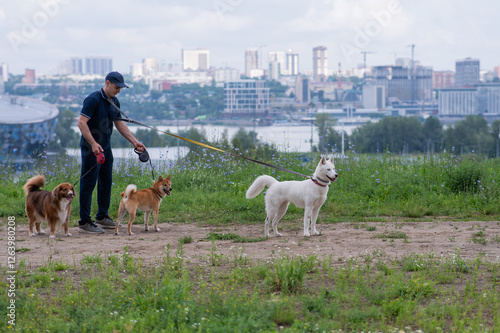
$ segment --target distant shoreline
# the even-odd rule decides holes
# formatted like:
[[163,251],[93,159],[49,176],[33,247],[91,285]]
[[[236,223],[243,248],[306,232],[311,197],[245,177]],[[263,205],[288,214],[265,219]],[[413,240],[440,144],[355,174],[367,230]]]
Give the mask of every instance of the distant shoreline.
[[[235,119],[237,120],[229,119],[224,119],[222,120],[209,120],[211,121],[203,120],[159,120],[161,121],[155,120],[159,125],[168,126],[182,126],[201,125],[224,126],[233,126],[240,127],[238,126],[248,127],[253,126],[253,120],[249,119]],[[258,126],[260,125],[255,125]]]

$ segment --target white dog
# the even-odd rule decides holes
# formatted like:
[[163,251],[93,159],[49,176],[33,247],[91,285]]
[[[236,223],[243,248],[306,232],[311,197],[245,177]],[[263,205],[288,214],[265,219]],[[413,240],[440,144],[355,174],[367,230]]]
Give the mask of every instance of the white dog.
[[305,209],[304,218],[304,236],[310,236],[309,227],[309,220],[311,223],[311,230],[313,235],[318,235],[319,233],[316,228],[316,222],[319,211],[326,199],[330,183],[335,181],[339,175],[336,172],[332,155],[328,160],[323,155],[311,179],[300,181],[289,181],[279,182],[274,178],[268,175],[263,175],[258,177],[249,188],[246,193],[246,198],[250,199],[255,197],[264,190],[265,186],[269,187],[266,193],[265,199],[267,216],[265,222],[265,236],[269,238],[269,224],[272,220],[272,224],[275,236],[281,236],[277,229],[277,224],[286,212],[289,204],[291,202],[298,207]]

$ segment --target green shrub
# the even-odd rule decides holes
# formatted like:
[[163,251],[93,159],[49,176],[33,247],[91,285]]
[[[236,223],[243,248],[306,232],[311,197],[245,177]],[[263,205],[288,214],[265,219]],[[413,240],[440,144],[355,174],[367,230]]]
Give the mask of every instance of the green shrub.
[[478,164],[471,161],[465,161],[451,168],[447,174],[447,178],[446,183],[448,188],[454,193],[474,192],[478,190],[481,184],[481,181],[483,177],[483,173],[482,169]]

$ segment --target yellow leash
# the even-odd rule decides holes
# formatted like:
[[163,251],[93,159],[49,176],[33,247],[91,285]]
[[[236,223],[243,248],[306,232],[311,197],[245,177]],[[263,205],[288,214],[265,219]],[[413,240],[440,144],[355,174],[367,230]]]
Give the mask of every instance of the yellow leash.
[[226,151],[219,148],[215,147],[193,140],[177,135],[164,131],[158,129],[148,125],[135,121],[130,118],[122,111],[119,109],[109,97],[108,100],[125,118],[126,119],[117,119],[124,121],[151,129],[171,136],[203,147],[231,155],[236,157],[241,158],[269,167],[283,171],[303,177],[312,179],[312,176],[308,176],[300,173],[277,166],[264,162]]

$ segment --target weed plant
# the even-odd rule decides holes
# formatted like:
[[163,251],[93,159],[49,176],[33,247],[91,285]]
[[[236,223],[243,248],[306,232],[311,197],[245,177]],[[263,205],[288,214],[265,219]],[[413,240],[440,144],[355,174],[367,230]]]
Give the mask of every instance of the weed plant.
[[[496,332],[500,326],[500,264],[498,259],[486,261],[481,257],[469,260],[462,257],[459,250],[448,256],[410,254],[394,261],[379,251],[366,254],[363,258],[335,259],[276,254],[267,262],[253,262],[241,252],[231,257],[220,254],[214,240],[221,239],[243,242],[236,234],[209,234],[212,244],[208,252],[200,255],[201,263],[193,264],[184,254],[183,245],[192,242],[190,238],[180,238],[176,250],[167,243],[164,254],[156,262],[146,264],[139,258],[131,257],[126,247],[121,255],[100,253],[86,256],[79,262],[50,261],[41,267],[31,267],[23,261],[19,264],[17,276],[16,305],[17,316],[16,327],[6,325],[1,329],[28,332],[272,332],[362,331],[405,332],[420,330],[424,332]],[[497,187],[500,162],[471,155],[462,159],[452,155],[424,156],[380,155],[353,155],[335,161],[340,178],[330,186],[328,199],[321,211],[319,223],[401,220],[431,220],[444,217],[455,220],[498,220],[500,191]],[[280,180],[302,180],[296,176],[212,151],[202,150],[179,162],[163,161],[154,163],[156,175],[172,175],[173,191],[162,203],[160,222],[195,223],[219,225],[262,223],[266,215],[262,195],[250,201],[245,198],[245,191],[258,175],[268,174]],[[46,189],[52,189],[61,182],[75,183],[79,176],[78,160],[62,156],[55,162],[43,158],[30,168],[18,169],[5,165],[0,167],[0,217],[15,216],[22,228],[25,222],[23,184],[35,174],[46,175]],[[150,166],[131,160],[118,163],[114,175],[110,215],[116,217],[121,192],[132,182],[140,188],[150,187],[152,182]],[[308,175],[313,174],[319,155],[309,162],[294,153],[276,153],[263,159],[267,162]],[[407,240],[406,233],[379,231],[375,226],[369,226],[375,237]],[[499,242],[498,237],[486,239],[484,230],[477,230],[471,242]],[[291,207],[284,219],[301,221],[303,210]],[[77,225],[79,207],[77,198],[72,204],[71,225]],[[9,301],[5,292],[0,297],[0,307],[6,309]],[[0,287],[7,288],[6,279],[0,279]],[[1,276],[8,274],[6,267],[0,267]]]
[[[320,224],[356,220],[360,222],[393,219],[430,220],[439,217],[462,220],[476,219],[483,220],[498,220],[500,215],[498,177],[500,173],[500,161],[472,155],[461,158],[452,155],[422,156],[406,156],[386,154],[374,155],[352,155],[335,161],[339,177],[330,187],[328,198],[320,212]],[[279,180],[304,180],[298,176],[250,162],[246,160],[205,149],[176,162],[161,160],[153,164],[156,177],[160,174],[165,176],[171,173],[173,192],[161,205],[169,208],[161,210],[160,221],[193,222],[219,225],[257,223],[262,223],[265,217],[263,196],[251,200],[245,199],[245,192],[256,177],[262,174],[268,174]],[[56,160],[41,159],[29,168],[17,169],[6,165],[0,166],[0,217],[15,216],[21,221],[25,219],[23,185],[32,175],[43,174],[46,178],[46,189],[51,190],[61,182],[76,183],[80,175],[78,159],[63,156]],[[114,173],[110,215],[116,218],[121,193],[130,182],[136,184],[139,189],[150,187],[153,181],[149,164],[142,164],[135,159],[118,162]],[[315,156],[313,160],[305,162],[302,155],[291,153],[274,153],[266,162],[311,176],[321,156]],[[302,210],[291,206],[283,219],[301,219]],[[71,225],[77,225],[79,206],[78,197],[72,204]],[[136,218],[137,223],[143,223],[141,218]]]
[[[461,257],[459,250],[449,257],[437,257],[432,253],[391,260],[381,253],[367,253],[364,258],[350,259],[340,265],[331,258],[303,257],[279,253],[267,262],[251,262],[225,256],[212,249],[206,265],[193,264],[183,256],[182,242],[174,256],[167,245],[164,256],[149,264],[130,256],[126,248],[122,254],[103,254],[85,258],[78,263],[50,262],[40,267],[31,267],[21,260],[17,273],[16,327],[5,326],[5,331],[42,332],[252,332],[260,331],[307,332],[355,331],[410,332],[495,332],[500,325],[499,285],[500,281],[500,263],[478,259],[468,260]],[[6,308],[9,301],[4,292],[0,297],[0,306]],[[1,287],[8,288],[4,278],[0,283]]]

